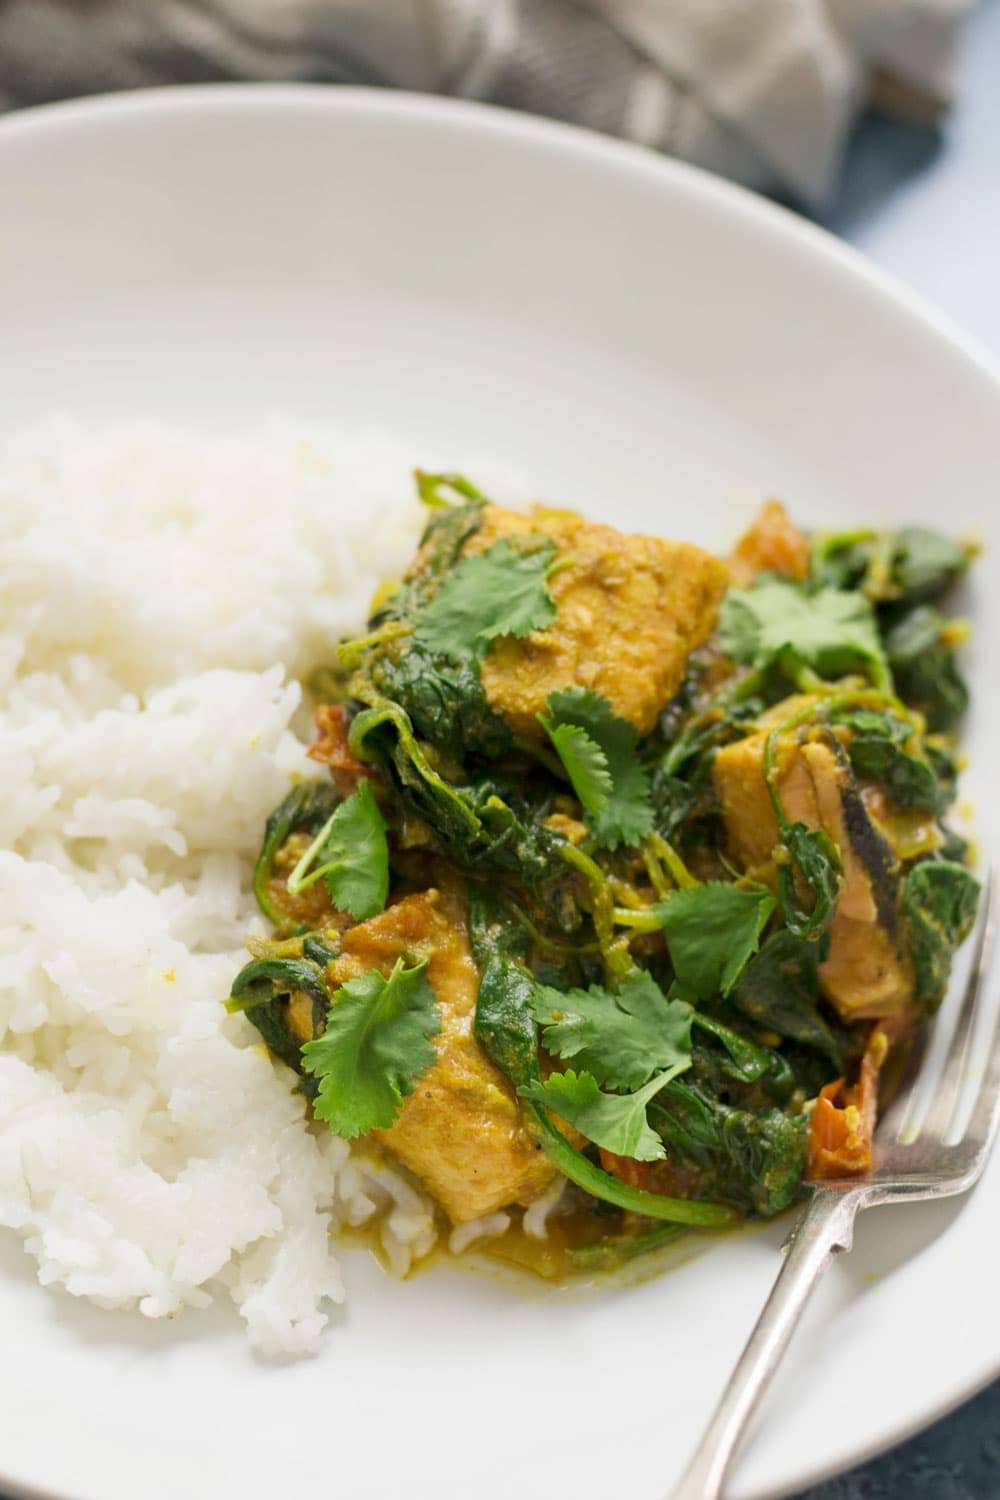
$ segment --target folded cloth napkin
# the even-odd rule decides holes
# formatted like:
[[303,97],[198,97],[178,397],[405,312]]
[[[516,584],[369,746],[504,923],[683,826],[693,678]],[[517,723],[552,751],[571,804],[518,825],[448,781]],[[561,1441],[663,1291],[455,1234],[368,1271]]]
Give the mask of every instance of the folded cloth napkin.
[[482,100],[588,125],[689,160],[757,186],[777,189],[817,206],[830,194],[851,122],[873,100],[896,112],[934,120],[951,100],[958,25],[972,0],[0,0],[0,108],[124,87],[229,79],[304,80],[388,85]]

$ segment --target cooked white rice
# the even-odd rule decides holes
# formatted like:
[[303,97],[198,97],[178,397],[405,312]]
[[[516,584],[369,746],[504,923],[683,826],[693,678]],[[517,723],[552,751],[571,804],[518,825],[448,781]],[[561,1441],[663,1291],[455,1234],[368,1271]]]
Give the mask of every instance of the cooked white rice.
[[402,1271],[435,1240],[430,1205],[404,1178],[309,1126],[291,1075],[271,1065],[249,1023],[222,1010],[255,912],[248,879],[266,815],[296,775],[314,775],[294,726],[307,733],[296,679],[330,658],[332,641],[361,627],[377,582],[403,567],[422,523],[406,471],[413,456],[385,444],[278,426],[232,441],[206,441],[148,425],[92,433],[62,421],[0,449],[0,1215],[37,1261],[39,1280],[106,1306],[134,1306],[154,1318],[230,1295],[255,1346],[268,1353],[312,1349],[343,1289],[329,1231],[376,1217],[393,1268]]

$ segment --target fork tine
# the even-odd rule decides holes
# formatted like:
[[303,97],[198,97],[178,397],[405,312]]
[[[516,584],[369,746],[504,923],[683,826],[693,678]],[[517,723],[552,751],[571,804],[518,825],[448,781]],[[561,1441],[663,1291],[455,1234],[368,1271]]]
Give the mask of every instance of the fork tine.
[[[1000,1009],[992,1033],[983,1076],[971,1113],[964,1139],[968,1146],[975,1154],[979,1164],[984,1163],[1000,1128]],[[995,931],[997,914],[994,906],[988,913],[991,926]],[[993,884],[995,889],[998,882],[995,877]]]
[[991,961],[996,922],[996,873],[991,869],[984,880],[982,910],[973,961],[948,1051],[935,1093],[918,1134],[943,1142],[954,1122],[966,1078],[968,1060],[977,1009]]
[[907,1129],[914,1099],[914,1092],[922,1071],[924,1061],[928,1048],[927,1027],[919,1030],[909,1049],[903,1072],[888,1108],[879,1119],[877,1133],[880,1144],[900,1143],[910,1138]]

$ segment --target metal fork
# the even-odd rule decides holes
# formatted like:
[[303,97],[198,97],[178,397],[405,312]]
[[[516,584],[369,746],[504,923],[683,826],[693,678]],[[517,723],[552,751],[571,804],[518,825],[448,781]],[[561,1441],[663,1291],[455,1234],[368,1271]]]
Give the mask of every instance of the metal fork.
[[968,1191],[981,1176],[1000,1125],[1000,1014],[994,1030],[983,1078],[964,1131],[956,1142],[949,1142],[959,1110],[976,1017],[989,972],[996,931],[998,874],[994,868],[985,879],[972,966],[943,1066],[924,1118],[915,1123],[910,1119],[926,1043],[915,1048],[898,1094],[877,1131],[875,1168],[865,1177],[814,1184],[809,1205],[787,1242],[787,1255],[769,1297],[690,1464],[668,1500],[717,1500],[748,1423],[765,1395],[811,1293],[836,1252],[851,1250],[854,1220],[861,1210],[885,1203],[947,1197]]

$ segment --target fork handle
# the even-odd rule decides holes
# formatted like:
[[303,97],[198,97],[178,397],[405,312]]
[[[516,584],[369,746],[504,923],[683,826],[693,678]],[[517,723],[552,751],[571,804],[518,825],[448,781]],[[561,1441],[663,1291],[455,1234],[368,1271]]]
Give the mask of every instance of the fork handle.
[[766,1393],[811,1293],[837,1249],[850,1250],[854,1220],[864,1198],[862,1189],[816,1188],[810,1204],[794,1230],[782,1268],[699,1445],[677,1487],[671,1493],[667,1500],[719,1500],[724,1482],[749,1421]]

